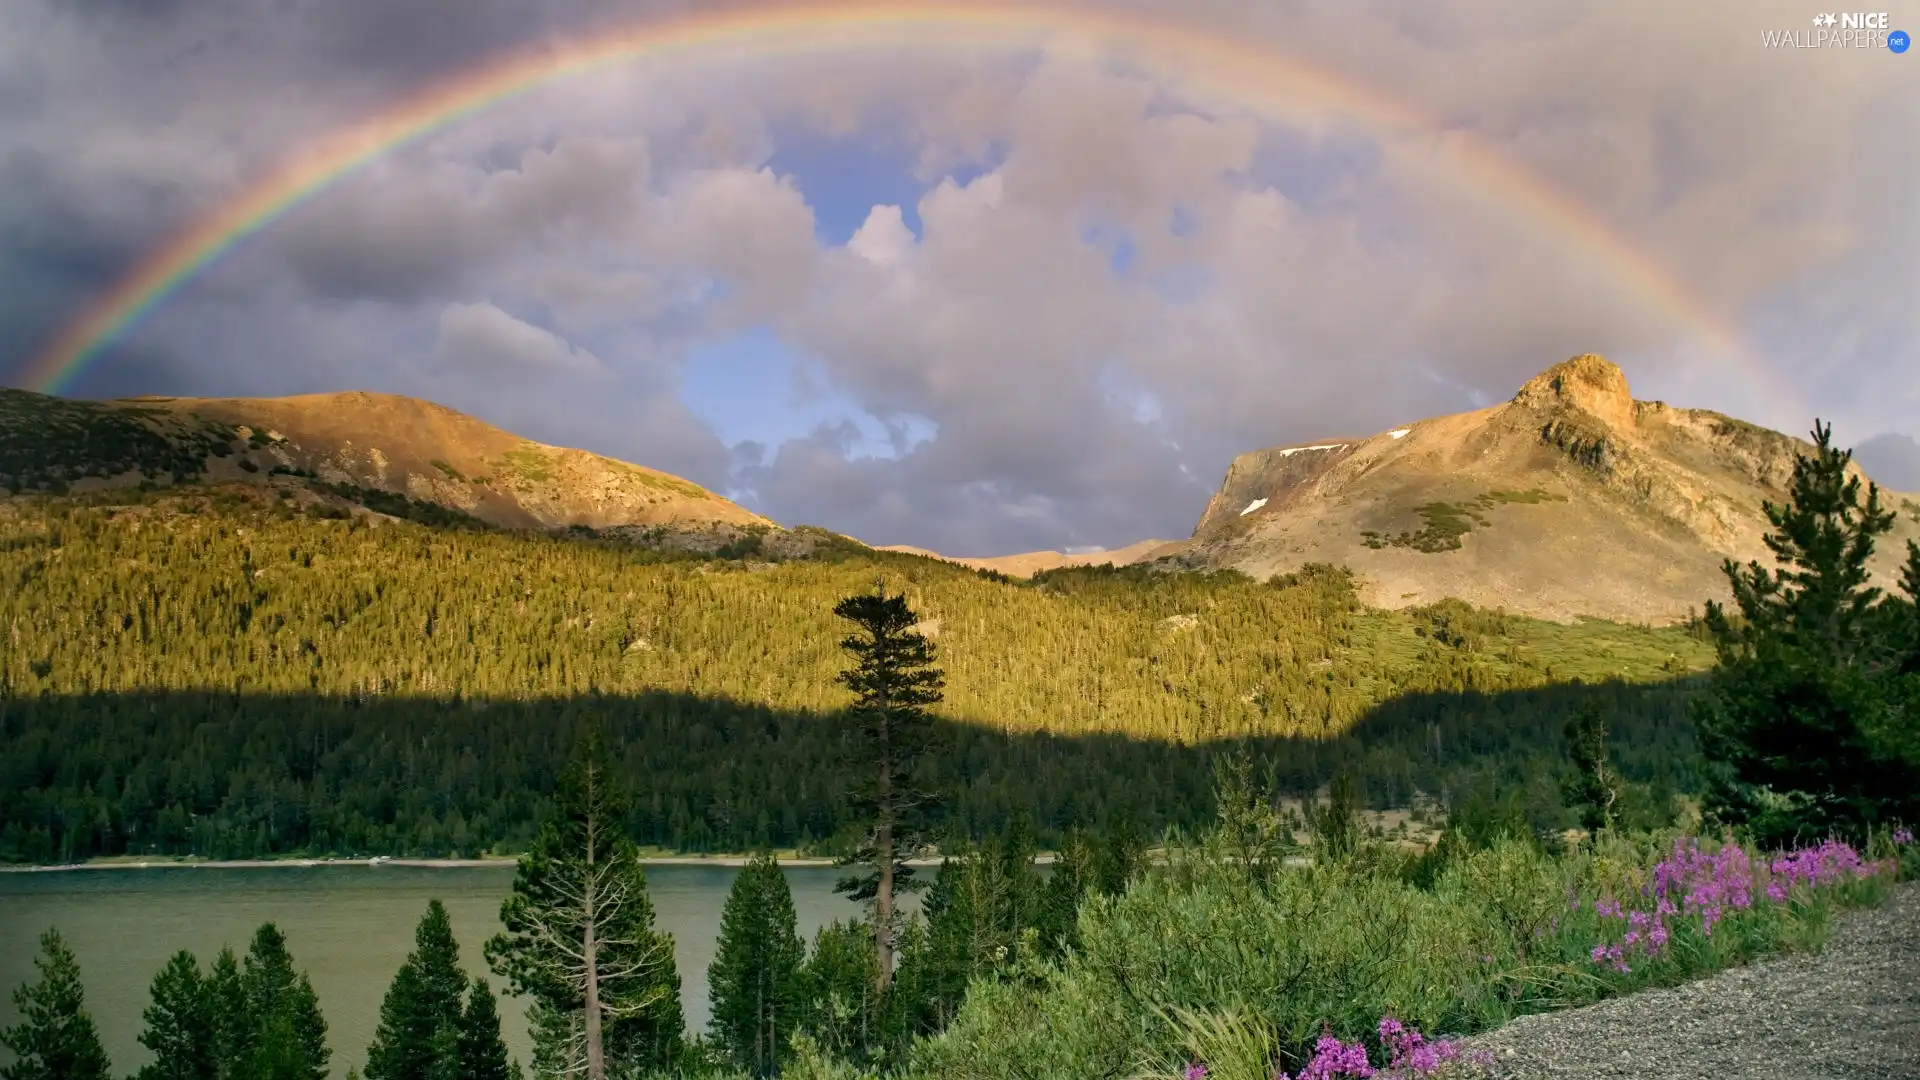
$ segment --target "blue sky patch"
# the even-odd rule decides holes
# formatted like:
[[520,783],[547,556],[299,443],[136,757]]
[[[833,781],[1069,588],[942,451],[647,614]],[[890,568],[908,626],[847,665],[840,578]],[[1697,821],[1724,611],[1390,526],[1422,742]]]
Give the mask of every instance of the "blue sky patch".
[[[770,330],[757,328],[694,348],[684,365],[680,399],[730,447],[749,440],[765,446],[769,459],[784,441],[806,437],[821,427],[849,423],[860,435],[848,449],[848,458],[896,458],[936,436],[937,424],[924,417],[909,415],[893,418],[890,425],[859,406],[851,397],[832,387],[830,379],[817,363],[804,358]],[[810,386],[826,388],[818,393],[803,393],[797,374],[804,368]]]

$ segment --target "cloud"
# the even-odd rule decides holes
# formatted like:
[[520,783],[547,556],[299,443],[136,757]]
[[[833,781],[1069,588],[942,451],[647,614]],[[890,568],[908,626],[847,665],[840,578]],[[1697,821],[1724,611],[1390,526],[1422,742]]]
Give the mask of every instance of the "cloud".
[[518,319],[490,303],[449,304],[441,313],[436,348],[437,358],[444,369],[457,371],[469,369],[520,374],[592,374],[604,371],[604,366],[598,358],[547,330]]
[[[1781,0],[1692,4],[1372,0],[1359,6],[1117,0],[1148,14],[1274,53],[1276,72],[1304,63],[1431,123],[1381,126],[1322,108],[1310,120],[1261,117],[1231,101],[1194,101],[1137,57],[956,48],[786,55],[682,51],[555,82],[441,126],[318,192],[169,298],[82,382],[86,392],[281,393],[357,385],[429,396],[525,434],[639,460],[745,496],[774,517],[972,555],[1185,535],[1233,454],[1283,441],[1363,434],[1508,395],[1527,376],[1572,352],[1599,350],[1623,362],[1637,392],[1798,431],[1817,413],[1848,430],[1896,433],[1860,444],[1893,477],[1919,408],[1920,205],[1909,190],[1920,165],[1920,104],[1904,66],[1869,50],[1765,51],[1759,32],[1804,21]],[[0,6],[0,369],[8,372],[143,254],[331,131],[475,65],[669,12],[656,0],[425,3],[115,4],[23,0]],[[818,383],[784,418],[729,424],[731,448],[681,400],[688,357],[746,334],[772,334],[792,353],[763,374]],[[1743,334],[1750,358],[1717,356],[1700,313]],[[888,428],[918,433],[876,454]]]
[[1920,492],[1920,444],[1912,436],[1901,434],[1881,434],[1862,441],[1853,448],[1856,460],[1872,479],[1886,488],[1898,492]]

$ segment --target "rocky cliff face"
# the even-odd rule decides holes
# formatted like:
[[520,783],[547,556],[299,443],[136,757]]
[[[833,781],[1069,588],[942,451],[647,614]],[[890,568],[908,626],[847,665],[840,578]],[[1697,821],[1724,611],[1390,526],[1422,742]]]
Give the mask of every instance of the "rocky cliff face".
[[[1726,594],[1723,559],[1770,561],[1762,503],[1785,501],[1795,459],[1809,443],[1715,413],[1634,400],[1621,369],[1599,356],[1582,354],[1531,378],[1508,402],[1481,411],[1427,419],[1363,439],[1329,439],[1240,456],[1178,557],[1186,565],[1237,568],[1263,577],[1311,562],[1345,563],[1360,573],[1369,601],[1388,607],[1427,602],[1447,596],[1559,619],[1585,615],[1639,621],[1668,621]],[[1908,537],[1920,537],[1920,506],[1907,499],[1895,535],[1882,545],[1874,566],[1889,588]]]
[[1218,492],[1212,497],[1195,530],[1196,538],[1220,539],[1243,534],[1252,526],[1255,515],[1281,513],[1293,499],[1311,490],[1312,484],[1349,456],[1361,440],[1343,439],[1315,443],[1265,449],[1238,456],[1231,464]]

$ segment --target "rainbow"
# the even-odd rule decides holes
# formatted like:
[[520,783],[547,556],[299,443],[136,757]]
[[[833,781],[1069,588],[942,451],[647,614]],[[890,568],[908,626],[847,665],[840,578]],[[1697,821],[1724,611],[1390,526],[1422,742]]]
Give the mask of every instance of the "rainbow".
[[1648,302],[1698,335],[1720,356],[1779,389],[1779,378],[1746,353],[1739,334],[1674,276],[1580,202],[1554,189],[1466,132],[1455,131],[1403,101],[1249,41],[1142,14],[1006,0],[795,0],[685,13],[596,33],[591,39],[549,46],[484,64],[409,97],[365,121],[334,131],[253,183],[236,198],[191,224],[146,258],[60,331],[21,372],[23,385],[49,393],[61,393],[107,347],[237,245],[382,155],[528,90],[639,58],[661,65],[852,50],[942,47],[1024,49],[1086,46],[1135,59],[1182,86],[1274,119],[1348,117],[1381,136],[1403,134],[1430,141],[1455,181],[1537,228],[1553,231]]

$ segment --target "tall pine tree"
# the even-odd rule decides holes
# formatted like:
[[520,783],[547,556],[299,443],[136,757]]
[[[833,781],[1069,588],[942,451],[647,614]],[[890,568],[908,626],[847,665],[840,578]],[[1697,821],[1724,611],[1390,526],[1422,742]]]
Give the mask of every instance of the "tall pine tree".
[[183,950],[175,953],[155,977],[150,988],[151,1002],[144,1012],[145,1027],[138,1040],[153,1053],[153,1060],[139,1071],[138,1080],[218,1080],[214,1017],[210,982],[202,973],[193,953]]
[[712,1041],[739,1067],[763,1076],[776,1072],[792,1031],[798,1030],[804,944],[797,932],[796,916],[788,881],[771,853],[763,851],[754,856],[735,879],[723,909],[716,955],[708,970]]
[[855,662],[839,678],[857,697],[852,708],[856,786],[851,803],[867,828],[867,836],[842,862],[867,868],[864,873],[843,879],[836,888],[855,900],[871,903],[875,966],[875,1004],[883,1000],[892,972],[897,919],[896,892],[916,886],[907,861],[924,849],[934,794],[921,786],[916,766],[930,745],[934,722],[927,709],[941,700],[942,674],[933,664],[935,648],[916,627],[920,622],[903,595],[888,596],[882,583],[874,593],[851,596],[837,603],[833,614],[855,624],[856,630],[841,641]]
[[221,1080],[245,1080],[249,1077],[255,1047],[258,1041],[256,1025],[248,1007],[246,989],[237,955],[231,947],[222,947],[202,988],[212,1030],[216,1076]]
[[58,931],[50,928],[40,937],[41,955],[34,962],[42,977],[38,983],[25,985],[14,991],[13,1001],[22,1019],[18,1025],[0,1032],[0,1045],[10,1049],[17,1060],[0,1069],[0,1080],[108,1080],[110,1066],[92,1019],[85,1006],[83,988],[76,959]]
[[1563,729],[1572,771],[1562,784],[1563,797],[1579,816],[1581,827],[1593,834],[1614,828],[1616,820],[1615,807],[1622,793],[1622,780],[1608,760],[1608,718],[1598,702],[1590,702],[1576,711]]
[[367,1058],[365,1080],[432,1080],[437,1068],[457,1070],[459,1051],[457,1040],[463,1014],[462,998],[468,981],[458,962],[458,948],[445,907],[434,898],[416,929],[415,947],[396,974],[383,1001],[379,1021]]
[[477,977],[470,985],[466,1004],[460,1015],[457,1033],[458,1073],[460,1080],[509,1080],[516,1075],[517,1067],[509,1061],[507,1048],[502,1037],[496,999],[487,981]]
[[1796,460],[1788,505],[1763,507],[1774,530],[1764,537],[1779,567],[1724,565],[1740,618],[1735,620],[1716,602],[1707,602],[1705,622],[1717,645],[1720,662],[1711,696],[1696,702],[1696,724],[1709,769],[1705,808],[1719,822],[1746,826],[1762,844],[1783,845],[1836,833],[1858,837],[1877,824],[1920,811],[1920,775],[1885,737],[1912,723],[1897,716],[1899,656],[1879,590],[1868,585],[1873,541],[1891,527],[1894,515],[1881,506],[1878,489],[1848,471],[1852,453],[1832,446],[1830,426],[1815,422],[1813,452]]
[[251,1052],[245,1074],[253,1080],[325,1080],[331,1053],[325,1042],[327,1027],[307,975],[296,970],[283,933],[270,921],[258,927],[241,968],[240,979],[247,1021],[252,1025]]
[[505,930],[488,941],[484,951],[490,966],[515,993],[535,999],[530,1015],[537,1038],[536,1071],[582,1071],[591,1080],[602,1080],[610,1072],[669,1064],[680,1048],[683,1023],[671,935],[654,931],[654,913],[638,853],[625,831],[626,807],[600,735],[590,730],[560,781],[554,812],[519,863],[512,891],[500,910]]

